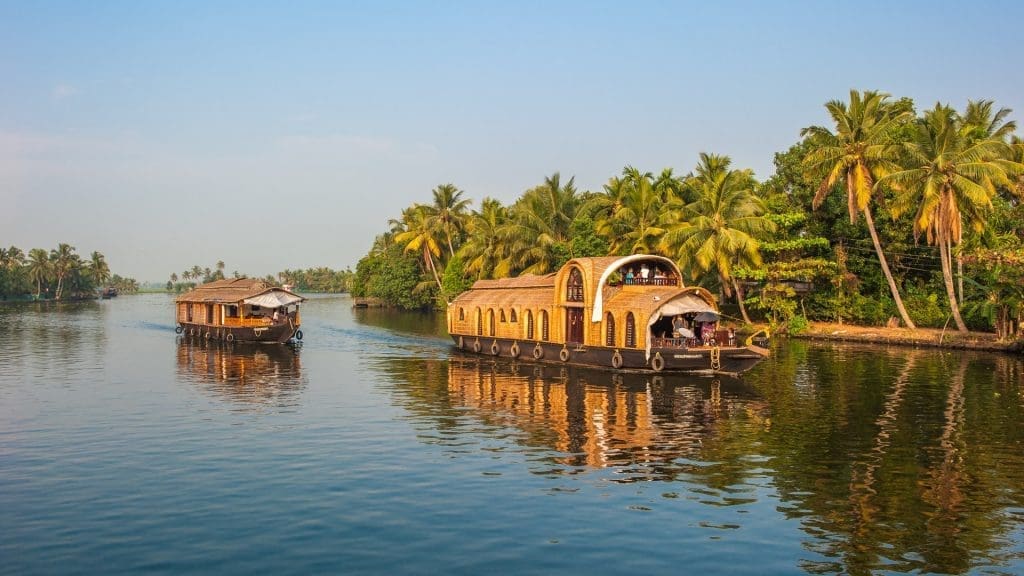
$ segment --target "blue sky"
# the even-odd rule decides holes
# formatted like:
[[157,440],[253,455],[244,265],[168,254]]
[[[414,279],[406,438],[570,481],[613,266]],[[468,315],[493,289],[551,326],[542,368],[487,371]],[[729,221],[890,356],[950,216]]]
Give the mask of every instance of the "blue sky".
[[508,203],[555,171],[574,177],[579,188],[596,190],[628,164],[649,171],[690,172],[702,151],[725,154],[763,180],[772,174],[772,156],[798,141],[800,128],[827,122],[823,103],[846,98],[850,89],[875,89],[913,98],[921,110],[941,101],[961,109],[968,99],[993,99],[1019,121],[1024,110],[1024,81],[1019,69],[1024,4],[1013,2],[461,2],[1,2],[0,17],[0,245],[51,248],[60,242],[105,253],[114,272],[144,281],[163,281],[172,272],[225,260],[228,270],[261,275],[289,268],[354,266],[388,222],[413,202],[426,202],[437,184],[452,182],[478,204],[486,195]]

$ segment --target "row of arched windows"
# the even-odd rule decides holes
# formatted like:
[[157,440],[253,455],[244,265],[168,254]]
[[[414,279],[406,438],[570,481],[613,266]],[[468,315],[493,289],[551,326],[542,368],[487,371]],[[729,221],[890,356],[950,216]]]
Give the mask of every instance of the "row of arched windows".
[[[492,337],[496,335],[495,311],[489,308],[484,315],[478,307],[476,313],[476,335],[481,336],[485,335],[485,316],[486,314],[486,335]],[[525,310],[525,338],[529,340],[535,339],[535,333],[534,314],[532,310]],[[548,310],[541,310],[538,315],[540,320],[541,330],[541,340],[546,341],[550,339],[549,319]],[[518,323],[518,315],[515,309],[510,308],[506,319],[505,309],[498,309],[498,318],[501,323]],[[458,317],[460,321],[465,321],[465,309],[460,307]]]
[[[487,336],[492,337],[496,336],[495,311],[489,308],[484,315],[478,307],[476,312],[476,335],[481,336],[485,335],[485,315]],[[624,338],[623,346],[629,348],[636,348],[636,333],[635,318],[633,312],[627,312],[625,317]],[[611,347],[617,346],[616,320],[612,313],[608,312],[605,316],[605,345]],[[540,325],[540,341],[550,341],[550,326],[548,310],[541,310],[538,314]],[[525,328],[524,333],[527,340],[536,340],[534,314],[532,310],[525,310]],[[509,322],[517,322],[517,314],[515,309],[509,309]],[[506,322],[505,309],[499,309],[498,316],[501,322]],[[465,309],[459,308],[459,320],[465,320]]]

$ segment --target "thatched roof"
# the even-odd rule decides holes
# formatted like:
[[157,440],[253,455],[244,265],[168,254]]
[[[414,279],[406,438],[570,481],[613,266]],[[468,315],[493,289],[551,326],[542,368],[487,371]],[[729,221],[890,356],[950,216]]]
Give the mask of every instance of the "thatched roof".
[[512,278],[508,278],[485,280],[478,280],[472,286],[472,290],[488,290],[512,288],[533,288],[537,287],[552,288],[555,286],[555,272],[541,276],[535,275],[526,275]]
[[240,302],[248,298],[271,292],[280,292],[302,299],[298,295],[277,286],[273,286],[262,280],[249,278],[234,278],[219,280],[201,285],[177,298],[177,302],[223,303],[227,304]]
[[476,289],[465,292],[453,300],[449,307],[462,308],[468,311],[475,307],[499,309],[519,308],[550,308],[554,303],[554,292],[552,286],[540,286],[513,289],[487,290]]

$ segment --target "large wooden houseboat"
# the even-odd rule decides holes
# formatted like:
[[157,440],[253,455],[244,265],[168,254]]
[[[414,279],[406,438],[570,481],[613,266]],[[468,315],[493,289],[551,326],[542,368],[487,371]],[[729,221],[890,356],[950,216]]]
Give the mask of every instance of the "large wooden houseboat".
[[292,292],[257,279],[239,278],[220,280],[201,285],[176,299],[176,333],[207,339],[246,342],[271,342],[284,343],[293,338],[301,340],[299,305],[304,299]]
[[732,331],[719,329],[719,314],[713,295],[701,287],[684,287],[678,267],[670,259],[653,255],[572,259],[560,271],[542,276],[532,275],[496,280],[480,280],[449,304],[447,314],[448,331],[460,349],[481,354],[627,370],[742,373],[770,355],[764,341],[739,343]]

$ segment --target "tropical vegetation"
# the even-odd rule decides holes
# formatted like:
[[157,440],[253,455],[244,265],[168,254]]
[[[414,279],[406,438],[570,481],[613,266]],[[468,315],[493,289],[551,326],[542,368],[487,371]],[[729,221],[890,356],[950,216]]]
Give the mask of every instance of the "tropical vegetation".
[[552,272],[573,257],[654,253],[675,259],[689,282],[718,292],[724,310],[742,322],[766,321],[779,325],[805,326],[808,320],[997,331],[1000,337],[1017,337],[1022,313],[1021,279],[1024,275],[1024,145],[1007,110],[988,100],[969,101],[962,111],[941,103],[920,114],[909,98],[894,99],[883,92],[851,90],[847,99],[825,103],[830,125],[804,127],[797,142],[774,156],[774,174],[760,182],[750,169],[734,167],[726,154],[701,153],[687,173],[678,175],[669,167],[655,173],[628,164],[598,191],[578,191],[575,180],[554,172],[509,204],[485,197],[476,209],[464,191],[449,182],[432,189],[429,202],[405,207],[356,267],[351,287],[352,294],[378,297],[403,308],[442,307],[475,280]]
[[94,250],[86,259],[78,254],[75,247],[66,243],[59,243],[57,247],[50,250],[39,248],[30,249],[27,253],[18,247],[0,248],[0,299],[62,300],[90,298],[97,297],[98,291],[111,288],[121,293],[137,292],[140,284],[132,278],[125,278],[112,273],[104,255]]

